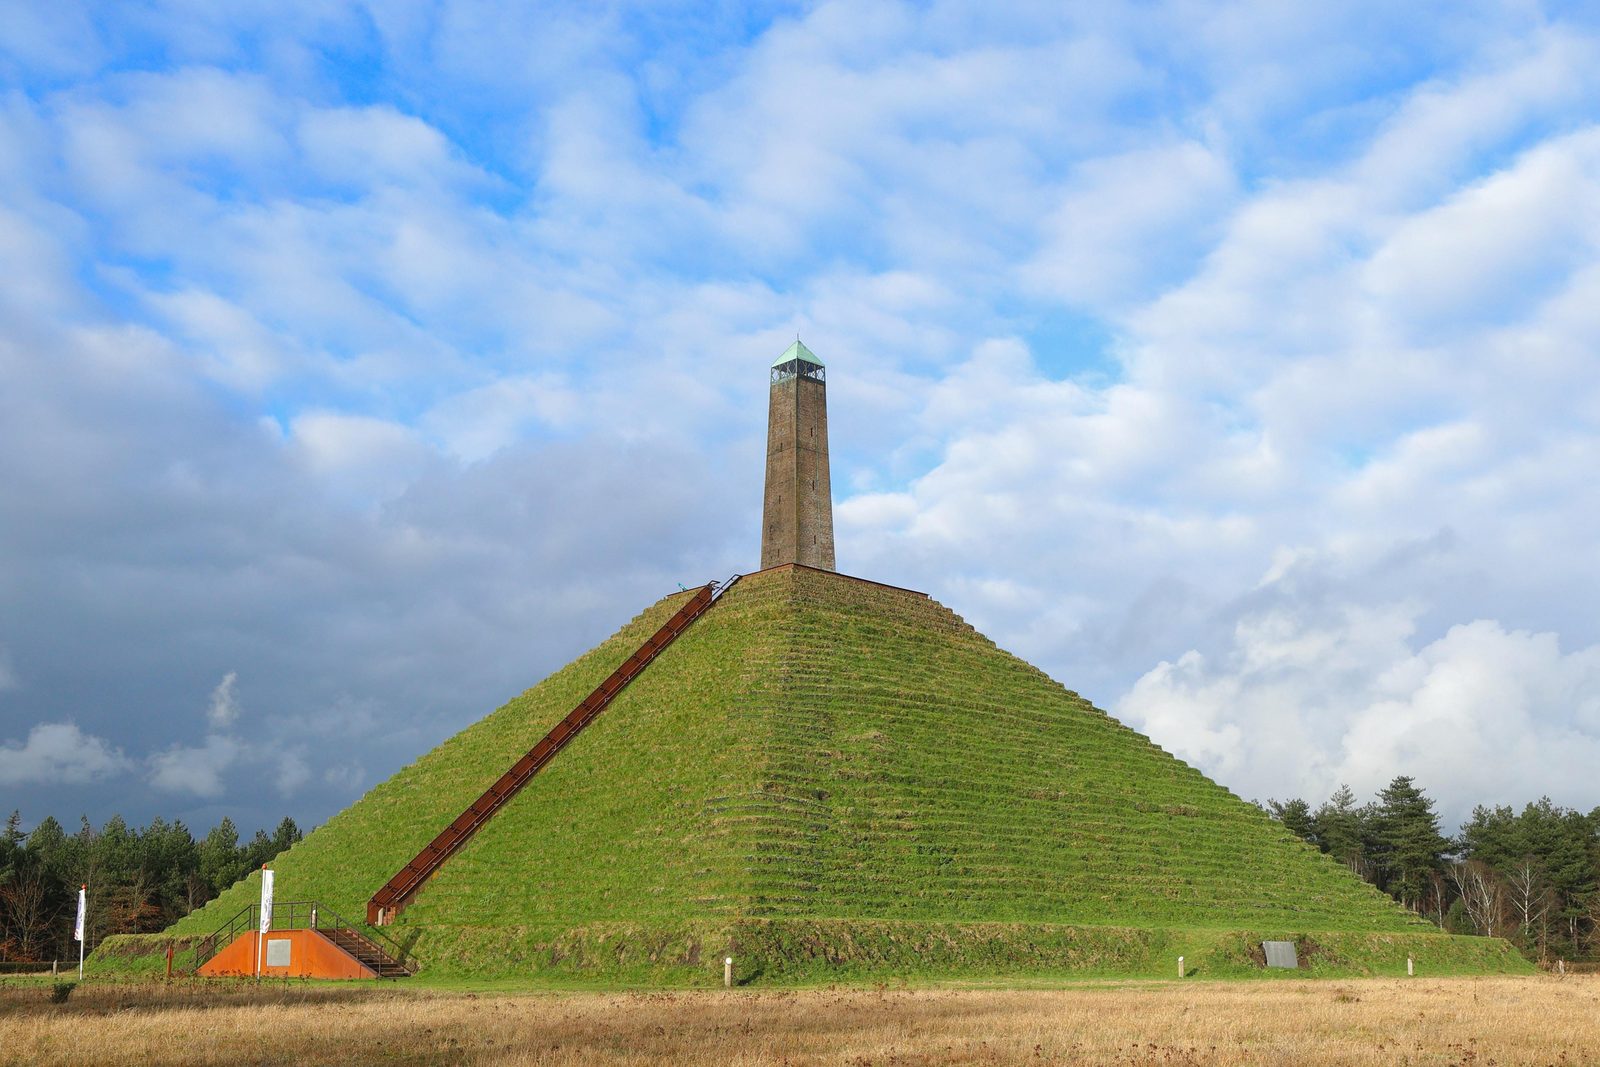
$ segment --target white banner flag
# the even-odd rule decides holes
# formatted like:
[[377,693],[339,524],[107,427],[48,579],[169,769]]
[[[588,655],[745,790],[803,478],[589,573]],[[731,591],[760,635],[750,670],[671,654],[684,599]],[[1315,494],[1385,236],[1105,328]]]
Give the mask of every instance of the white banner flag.
[[84,939],[86,915],[86,887],[82,887],[78,896],[77,909],[73,939],[81,943]]
[[270,932],[272,912],[274,872],[264,867],[262,873],[261,917],[260,932],[265,935]]

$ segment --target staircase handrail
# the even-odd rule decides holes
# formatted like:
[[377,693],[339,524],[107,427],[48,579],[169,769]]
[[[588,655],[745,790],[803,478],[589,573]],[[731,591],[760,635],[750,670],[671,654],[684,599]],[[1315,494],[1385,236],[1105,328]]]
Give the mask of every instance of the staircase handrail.
[[229,920],[195,945],[192,951],[192,965],[188,968],[195,973],[223,947],[231,943],[239,931],[241,919],[245,920],[243,924],[244,928],[254,927],[254,915],[259,904],[251,903],[242,909]]
[[346,930],[370,942],[373,947],[382,951],[413,976],[418,968],[410,954],[397,940],[365,922],[354,922],[324,906],[313,904],[313,928],[320,929],[328,925],[319,922],[324,914],[332,917],[335,921],[329,928]]

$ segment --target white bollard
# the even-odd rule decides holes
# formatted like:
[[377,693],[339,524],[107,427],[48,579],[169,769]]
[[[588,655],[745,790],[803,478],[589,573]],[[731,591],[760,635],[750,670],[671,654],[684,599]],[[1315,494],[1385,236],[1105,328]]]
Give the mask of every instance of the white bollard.
[[1414,960],[1412,956],[1408,955],[1407,962],[1407,972],[1408,976],[1414,976]]
[[1564,959],[1558,959],[1558,974],[1565,976],[1565,968]]
[[1179,955],[1177,963],[1177,973],[1179,978],[1181,979],[1185,977],[1185,957]]
[[724,964],[724,984],[726,988],[731,988],[733,975],[733,957],[725,957]]

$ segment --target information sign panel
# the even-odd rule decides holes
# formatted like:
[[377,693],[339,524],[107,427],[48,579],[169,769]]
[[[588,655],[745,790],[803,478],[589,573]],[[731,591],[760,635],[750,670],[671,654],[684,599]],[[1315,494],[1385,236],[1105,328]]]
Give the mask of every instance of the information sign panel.
[[286,938],[268,938],[266,944],[265,967],[289,967],[291,960],[291,940]]

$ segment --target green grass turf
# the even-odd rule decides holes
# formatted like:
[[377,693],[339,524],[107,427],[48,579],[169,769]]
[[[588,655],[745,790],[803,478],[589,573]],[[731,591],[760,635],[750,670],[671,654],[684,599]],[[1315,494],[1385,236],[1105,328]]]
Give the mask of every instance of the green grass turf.
[[[1223,944],[1222,931],[1310,934],[1331,945],[1335,934],[1443,937],[1240,799],[980,635],[949,610],[921,595],[796,567],[748,576],[693,626],[429,881],[391,932],[412,942],[421,963],[441,974],[568,972],[689,975],[733,945],[757,981],[930,962],[928,973],[973,974],[1052,966],[1097,969],[1101,948],[1068,967],[1073,928],[1138,930],[1139,951],[1106,949],[1109,973],[1141,973],[1185,937]],[[679,606],[681,594],[659,601],[598,648],[395,774],[275,862],[279,900],[315,900],[359,920],[367,898]],[[257,874],[176,925],[168,934],[209,933],[259,894]],[[1470,969],[1500,950],[1454,948],[1434,948]],[[593,961],[599,943],[635,963]],[[831,938],[878,943],[878,949],[828,947]],[[1372,968],[1354,947],[1339,957],[1358,970]],[[1122,945],[1127,936],[1102,933],[1095,944]],[[965,948],[937,951],[940,936]],[[1034,952],[1029,938],[1060,949]]]

